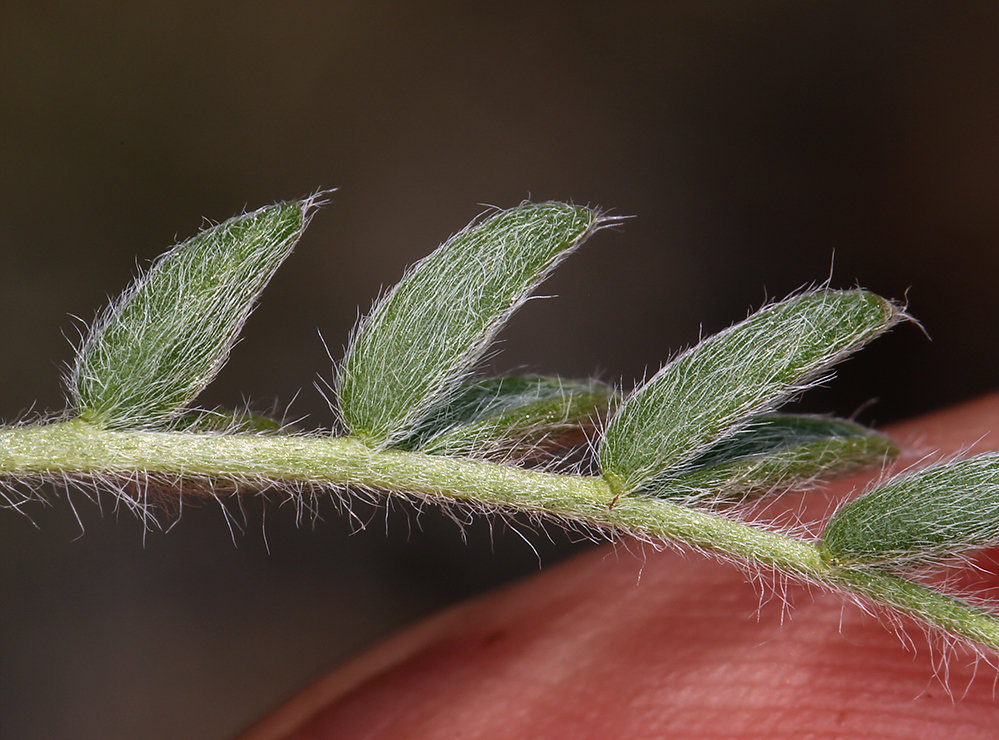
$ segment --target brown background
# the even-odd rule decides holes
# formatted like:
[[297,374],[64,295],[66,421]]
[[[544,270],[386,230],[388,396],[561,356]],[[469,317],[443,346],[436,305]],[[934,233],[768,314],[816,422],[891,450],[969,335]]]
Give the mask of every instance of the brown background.
[[[541,291],[559,299],[530,302],[505,334],[498,367],[633,381],[679,348],[744,316],[748,308],[828,276],[835,252],[834,287],[863,286],[908,302],[934,341],[905,326],[844,367],[834,387],[809,395],[804,407],[883,423],[995,389],[999,338],[995,288],[999,267],[999,8],[990,2],[495,3],[291,2],[5,2],[0,12],[0,417],[12,421],[27,409],[60,409],[60,376],[80,327],[150,259],[209,219],[331,187],[340,187],[265,295],[227,369],[201,400],[207,404],[287,404],[310,425],[329,426],[332,416],[312,382],[331,373],[318,331],[336,356],[359,310],[405,268],[490,204],[510,206],[524,199],[571,199],[635,216],[619,232],[601,233]],[[106,499],[102,510],[77,491],[70,496],[85,533],[63,495],[28,510],[33,520],[0,510],[0,737],[223,738],[310,678],[395,627],[465,595],[537,569],[539,556],[516,534],[478,522],[466,534],[440,515],[359,511],[365,532],[326,500],[300,527],[290,506],[249,504],[231,529],[218,506],[188,510],[169,534],[149,532]],[[548,564],[579,547],[559,532],[526,535]]]

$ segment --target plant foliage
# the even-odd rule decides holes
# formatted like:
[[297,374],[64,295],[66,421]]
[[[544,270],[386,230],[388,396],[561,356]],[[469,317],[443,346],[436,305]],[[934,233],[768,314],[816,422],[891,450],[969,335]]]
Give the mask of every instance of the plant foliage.
[[[829,376],[830,368],[906,317],[900,306],[863,290],[813,289],[771,305],[681,354],[628,395],[599,382],[533,376],[492,378],[481,374],[482,359],[505,322],[560,262],[609,221],[596,210],[563,203],[528,203],[478,219],[411,268],[358,325],[335,379],[335,402],[347,434],[299,434],[268,418],[191,406],[220,369],[263,288],[298,240],[310,220],[315,198],[267,207],[209,228],[166,253],[99,317],[79,350],[68,384],[68,411],[56,420],[0,429],[0,473],[11,485],[58,481],[111,489],[143,512],[135,493],[152,480],[176,497],[273,488],[375,490],[491,510],[518,511],[583,526],[591,531],[685,544],[862,597],[984,649],[999,650],[999,618],[922,582],[921,573],[999,540],[999,455],[984,455],[937,465],[883,482],[836,513],[817,542],[750,524],[731,512],[738,501],[804,486],[859,467],[884,465],[897,451],[890,439],[854,423],[838,419],[778,413],[781,405]],[[535,465],[580,444],[592,454],[593,474]]]

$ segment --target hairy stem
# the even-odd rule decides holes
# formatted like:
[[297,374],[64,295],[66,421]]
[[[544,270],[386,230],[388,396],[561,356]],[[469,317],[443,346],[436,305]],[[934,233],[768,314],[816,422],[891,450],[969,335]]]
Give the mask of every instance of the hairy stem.
[[603,478],[532,471],[489,462],[407,452],[377,450],[352,437],[278,436],[113,431],[79,420],[0,430],[0,475],[12,481],[63,479],[113,483],[152,477],[173,481],[191,494],[213,495],[211,485],[228,484],[250,488],[309,486],[362,488],[404,493],[421,498],[531,513],[579,522],[600,529],[686,544],[862,596],[876,603],[892,607],[932,626],[999,651],[999,618],[904,578],[880,570],[844,566],[810,542],[658,498],[628,495],[616,497]]

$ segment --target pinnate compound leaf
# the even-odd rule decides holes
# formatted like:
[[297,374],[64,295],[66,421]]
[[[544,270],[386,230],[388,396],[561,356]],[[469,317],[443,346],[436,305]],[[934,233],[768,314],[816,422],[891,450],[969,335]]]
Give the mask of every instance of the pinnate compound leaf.
[[570,381],[555,377],[528,376],[520,377],[509,376],[481,380],[468,384],[448,406],[429,420],[413,447],[430,454],[469,456],[500,454],[522,450],[525,454],[537,447],[559,446],[585,440],[585,432],[593,428],[606,413],[614,397],[613,387],[601,383]]
[[98,318],[80,349],[69,379],[70,402],[81,418],[116,429],[163,427],[213,379],[225,361],[259,295],[281,263],[289,255],[307,225],[315,200],[307,199],[266,207],[213,226],[161,256]]
[[603,219],[592,209],[554,202],[522,205],[471,224],[409,270],[402,280],[379,301],[353,334],[337,380],[337,394],[343,419],[351,433],[374,444],[388,446],[401,444],[418,430],[423,422],[449,405],[483,356],[499,329],[554,267],[597,229]]
[[822,539],[822,547],[827,557],[846,565],[871,565],[892,569],[903,569],[938,564],[972,549],[983,547],[999,542],[999,454],[993,453],[932,466],[921,471],[893,479],[844,506],[829,522]]
[[599,454],[602,472],[615,493],[629,492],[649,482],[679,472],[718,442],[746,427],[756,417],[774,409],[815,382],[824,371],[890,327],[904,315],[896,305],[868,292],[822,290],[799,295],[769,306],[744,321],[705,340],[667,364],[625,401],[609,423]]
[[846,420],[805,415],[773,414],[759,417],[747,427],[710,448],[700,457],[690,462],[684,474],[645,486],[650,495],[682,500],[687,503],[724,503],[773,492],[780,492],[813,484],[835,476],[882,464],[897,453],[897,447],[889,438],[865,427]]

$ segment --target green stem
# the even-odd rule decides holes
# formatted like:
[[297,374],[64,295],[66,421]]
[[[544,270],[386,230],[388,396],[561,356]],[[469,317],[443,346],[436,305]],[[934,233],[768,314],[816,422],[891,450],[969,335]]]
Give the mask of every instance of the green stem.
[[521,511],[580,522],[596,528],[679,542],[857,594],[994,650],[999,650],[999,618],[901,577],[881,571],[841,566],[812,543],[659,498],[625,495],[616,498],[603,478],[537,472],[483,461],[375,449],[352,437],[270,436],[111,431],[76,419],[68,422],[0,430],[0,476],[16,481],[75,478],[110,483],[147,478],[162,479],[184,485],[184,490],[209,495],[210,486],[227,484],[255,488],[306,485],[321,487],[353,487],[405,493],[422,498]]
[[999,652],[999,620],[995,615],[972,606],[960,600],[896,575],[872,569],[848,568],[836,568],[836,585],[866,597],[873,602],[891,606],[896,610],[914,617],[945,632],[956,635]]

